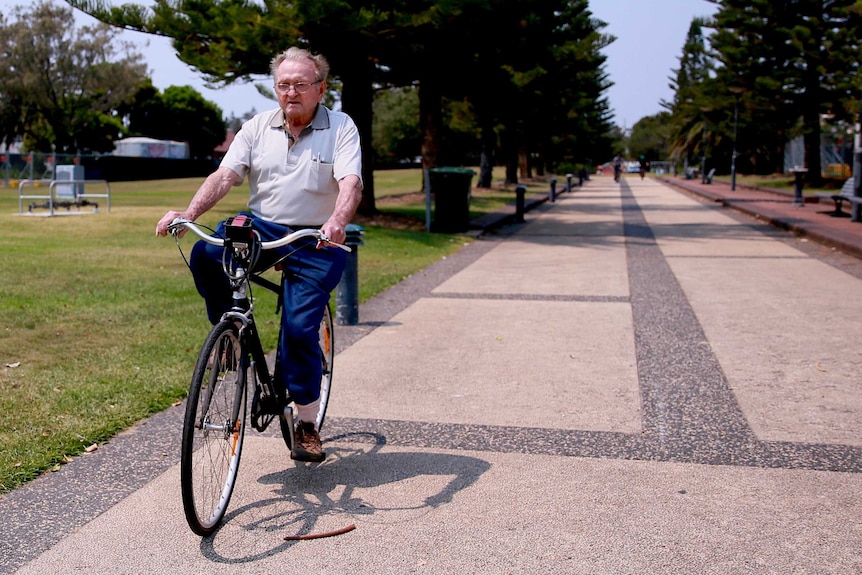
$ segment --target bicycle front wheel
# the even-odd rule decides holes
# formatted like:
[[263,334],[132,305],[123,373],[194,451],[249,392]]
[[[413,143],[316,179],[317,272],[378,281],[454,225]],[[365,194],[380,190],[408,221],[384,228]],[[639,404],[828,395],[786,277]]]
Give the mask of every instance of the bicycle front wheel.
[[[323,425],[330,395],[335,350],[334,343],[334,334],[332,316],[327,304],[319,329],[319,341],[322,363],[322,373],[320,385],[320,402],[315,421],[315,427],[319,431]],[[283,437],[288,448],[292,448],[293,428],[297,422],[288,422],[283,414],[279,419]]]
[[182,437],[181,456],[181,487],[184,512],[190,528],[201,536],[209,535],[216,530],[225,513],[235,485],[244,438],[247,394],[246,375],[242,360],[242,351],[237,326],[231,321],[222,321],[213,328],[204,344],[196,364],[188,396]]

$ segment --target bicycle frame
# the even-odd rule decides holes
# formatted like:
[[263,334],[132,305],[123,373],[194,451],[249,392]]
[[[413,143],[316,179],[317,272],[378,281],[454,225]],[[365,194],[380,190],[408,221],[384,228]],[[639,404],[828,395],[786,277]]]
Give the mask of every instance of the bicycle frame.
[[[249,282],[253,282],[277,294],[281,291],[280,286],[249,271],[254,263],[249,255],[255,252],[255,242],[260,242],[259,238],[250,236],[250,245],[228,240],[225,246],[226,250],[224,267],[233,289],[233,307],[222,315],[221,321],[231,321],[240,323],[239,334],[241,352],[237,383],[241,388],[248,385],[250,372],[254,377],[253,398],[251,416],[252,427],[260,432],[264,432],[275,417],[283,415],[287,421],[292,421],[291,399],[284,388],[275,385],[269,371],[254,317],[254,303],[249,288]],[[227,250],[232,250],[232,260],[238,267],[232,272],[230,268],[231,264],[227,259]],[[241,408],[241,401],[237,399],[233,414],[236,419]]]

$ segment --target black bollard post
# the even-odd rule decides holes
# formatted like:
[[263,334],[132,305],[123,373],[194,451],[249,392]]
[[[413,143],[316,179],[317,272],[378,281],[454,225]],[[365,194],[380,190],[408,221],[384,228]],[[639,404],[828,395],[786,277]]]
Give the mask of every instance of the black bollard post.
[[567,194],[572,192],[572,181],[573,177],[574,177],[572,173],[567,173],[566,176],[567,183],[566,186],[566,190]]
[[550,202],[554,203],[556,198],[556,186],[557,182],[556,178],[552,178],[550,181],[550,192],[549,199],[550,197]]
[[516,204],[515,223],[522,223],[526,220],[524,218],[525,206],[525,198],[526,186],[522,185],[518,185],[515,189],[516,195]]
[[349,224],[346,229],[347,238],[344,243],[351,247],[352,251],[347,254],[346,266],[341,279],[336,289],[336,324],[341,325],[357,325],[359,321],[358,309],[359,305],[358,268],[358,247],[364,244],[363,238],[365,229],[355,224]]

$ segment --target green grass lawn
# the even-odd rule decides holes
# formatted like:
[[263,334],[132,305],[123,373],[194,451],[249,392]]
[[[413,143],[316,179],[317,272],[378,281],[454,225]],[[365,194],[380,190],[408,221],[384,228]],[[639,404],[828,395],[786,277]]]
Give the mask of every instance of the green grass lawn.
[[376,199],[383,198],[388,196],[408,194],[422,191],[423,187],[423,183],[422,170],[418,168],[412,168],[408,169],[382,170],[375,172],[374,176],[375,194]]
[[[197,178],[143,182],[119,182],[111,185],[112,206],[109,214],[101,200],[101,214],[48,217],[18,216],[18,189],[0,187],[0,224],[5,244],[0,252],[0,317],[0,413],[5,414],[0,436],[0,495],[61,464],[90,446],[104,441],[128,426],[183,399],[197,354],[208,329],[203,304],[173,240],[154,236],[155,223],[169,209],[183,209],[201,180]],[[400,229],[367,224],[364,246],[359,248],[360,300],[365,300],[458,249],[470,239],[460,235],[426,233],[421,225]],[[384,171],[376,181],[377,197],[421,191],[421,170]],[[200,221],[210,226],[243,208],[248,192],[238,188]],[[274,297],[258,292],[257,308],[268,347],[274,346],[276,321]],[[474,205],[489,211],[513,199],[511,192],[497,190],[474,194]],[[380,201],[381,210],[410,214],[416,207],[409,203],[390,208]],[[189,234],[181,243],[187,251],[194,242]]]
[[[378,208],[385,212],[391,212],[408,215],[423,223],[426,221],[426,202],[423,190],[422,169],[388,170],[375,172],[375,198],[385,200]],[[515,201],[515,185],[502,186],[505,172],[503,167],[495,167],[492,174],[494,185],[491,189],[472,188],[470,202],[470,217],[475,218],[487,213],[495,212]],[[548,190],[550,185],[539,179],[524,182],[528,193]],[[386,204],[385,199],[396,195],[403,197],[396,203]],[[558,190],[563,189],[565,185],[564,179],[559,177]],[[471,180],[474,187],[477,183],[477,175]],[[473,171],[478,175],[478,167],[472,167]],[[433,212],[433,200],[431,208]]]

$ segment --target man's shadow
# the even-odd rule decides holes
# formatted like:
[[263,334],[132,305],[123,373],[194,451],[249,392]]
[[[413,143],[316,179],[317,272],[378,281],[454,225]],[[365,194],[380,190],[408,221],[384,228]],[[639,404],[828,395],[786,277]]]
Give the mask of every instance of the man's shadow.
[[[256,561],[289,549],[297,541],[283,541],[285,536],[298,536],[327,531],[332,527],[320,527],[328,516],[338,517],[342,528],[353,521],[384,523],[396,523],[413,519],[451,501],[461,491],[475,483],[491,465],[486,461],[469,456],[418,452],[381,452],[387,441],[381,434],[349,433],[327,440],[327,459],[322,465],[300,464],[258,478],[258,483],[272,486],[273,497],[248,504],[229,512],[225,517],[219,531],[201,540],[201,549],[204,556],[221,563],[244,563]],[[393,488],[379,490],[387,485]]]

